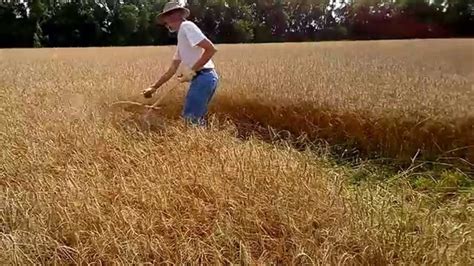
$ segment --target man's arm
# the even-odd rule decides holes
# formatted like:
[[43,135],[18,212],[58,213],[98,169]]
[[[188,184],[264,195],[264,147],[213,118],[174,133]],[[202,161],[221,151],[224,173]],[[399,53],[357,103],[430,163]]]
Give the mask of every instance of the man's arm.
[[145,98],[151,98],[154,92],[165,83],[176,73],[179,66],[181,62],[182,61],[178,59],[174,59],[171,65],[168,70],[164,73],[156,83],[144,90],[143,91],[142,93]]
[[170,79],[176,73],[179,66],[181,62],[181,60],[173,60],[171,65],[169,68],[160,78],[155,84],[150,87],[152,88],[156,89],[155,90],[160,87]]
[[196,45],[204,49],[204,52],[200,58],[194,65],[191,69],[191,70],[195,71],[195,72],[200,70],[212,57],[216,54],[217,50],[213,43],[207,39],[205,39],[200,42]]

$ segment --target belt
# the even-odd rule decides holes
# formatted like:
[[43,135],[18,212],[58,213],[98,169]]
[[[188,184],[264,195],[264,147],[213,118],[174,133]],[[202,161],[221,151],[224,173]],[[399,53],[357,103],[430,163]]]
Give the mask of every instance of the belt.
[[196,76],[200,75],[201,74],[212,72],[214,69],[215,68],[204,68],[198,71],[196,71]]

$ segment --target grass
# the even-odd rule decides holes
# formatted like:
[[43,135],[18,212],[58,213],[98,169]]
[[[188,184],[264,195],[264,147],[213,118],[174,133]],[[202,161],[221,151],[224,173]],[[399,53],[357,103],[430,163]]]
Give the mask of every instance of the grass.
[[[362,154],[377,154],[391,158],[412,158],[420,148],[420,158],[454,157],[469,164],[472,141],[472,80],[468,59],[471,40],[405,41],[221,46],[217,61],[222,78],[221,87],[211,109],[216,118],[207,130],[187,128],[178,120],[184,87],[168,97],[162,111],[152,118],[152,125],[165,123],[165,127],[143,128],[138,115],[109,108],[109,104],[120,99],[142,100],[137,93],[159,75],[172,53],[172,48],[133,48],[0,50],[0,142],[2,149],[0,168],[0,264],[160,263],[321,264],[472,264],[472,177],[457,168],[421,171],[418,162],[399,171],[364,162],[356,166],[336,163],[322,144],[309,145],[315,141],[356,148]],[[293,140],[275,143],[263,138],[267,126],[272,126],[279,136],[306,134],[297,150]],[[400,136],[412,122],[434,123]],[[456,147],[461,148],[458,153],[445,153]],[[439,147],[429,146],[433,138]]]

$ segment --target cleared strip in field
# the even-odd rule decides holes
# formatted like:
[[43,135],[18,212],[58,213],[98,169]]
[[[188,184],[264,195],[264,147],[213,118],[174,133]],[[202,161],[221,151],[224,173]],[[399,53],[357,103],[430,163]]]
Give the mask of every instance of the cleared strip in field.
[[474,117],[469,117],[452,120],[435,120],[428,117],[409,120],[402,117],[376,116],[367,113],[347,112],[315,107],[312,103],[304,103],[275,106],[268,105],[256,100],[237,103],[222,97],[216,101],[216,111],[231,118],[237,123],[248,123],[290,132],[296,137],[304,135],[310,140],[322,139],[333,145],[356,148],[364,156],[371,156],[375,155],[405,161],[410,160],[416,155],[420,159],[455,161],[474,164]]

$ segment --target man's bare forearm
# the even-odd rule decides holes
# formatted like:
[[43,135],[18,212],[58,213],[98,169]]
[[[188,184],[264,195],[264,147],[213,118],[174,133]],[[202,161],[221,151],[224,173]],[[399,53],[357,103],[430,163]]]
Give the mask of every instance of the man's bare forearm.
[[165,83],[171,79],[176,72],[179,66],[180,62],[179,60],[174,60],[176,61],[173,61],[171,66],[170,67],[159,79],[153,86],[152,84],[152,88],[156,88],[155,89],[160,87]]
[[192,68],[193,71],[198,71],[212,58],[215,53],[215,51],[213,50],[206,50],[202,55],[201,57],[195,64]]
[[163,74],[157,82],[156,81],[154,85],[152,85],[153,89],[154,87],[155,89],[160,87],[165,83],[171,79],[171,78],[174,74],[175,73],[167,72]]
[[198,61],[193,65],[192,70],[195,71],[199,71],[206,63],[210,61],[217,51],[216,47],[209,41],[205,40],[198,44],[198,46],[204,49],[204,51],[202,55]]

